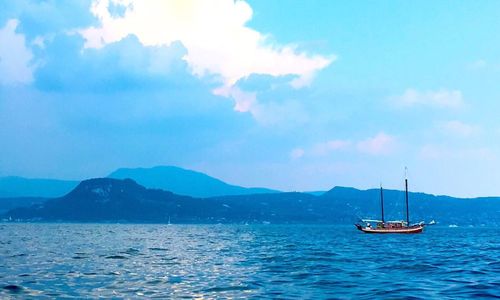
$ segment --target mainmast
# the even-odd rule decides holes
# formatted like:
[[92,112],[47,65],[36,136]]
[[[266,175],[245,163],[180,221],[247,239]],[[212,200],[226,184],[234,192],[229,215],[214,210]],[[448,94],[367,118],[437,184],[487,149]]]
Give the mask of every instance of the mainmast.
[[409,214],[408,197],[408,184],[407,173],[407,169],[405,166],[405,190],[406,208],[406,218],[407,226],[410,226],[409,219]]
[[384,213],[383,192],[382,183],[380,186],[380,191],[381,207],[381,217],[382,223],[385,223],[384,217]]

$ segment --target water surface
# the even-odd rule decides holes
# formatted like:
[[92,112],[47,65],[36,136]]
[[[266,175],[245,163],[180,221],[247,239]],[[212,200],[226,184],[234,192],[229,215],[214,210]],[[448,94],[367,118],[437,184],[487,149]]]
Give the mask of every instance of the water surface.
[[421,235],[369,235],[358,232],[353,226],[276,225],[170,225],[88,224],[20,224],[0,223],[0,298],[94,298],[99,296],[109,298],[199,298],[312,298],[365,299],[384,298],[443,299],[500,297],[500,230],[496,228],[457,228],[430,227]]

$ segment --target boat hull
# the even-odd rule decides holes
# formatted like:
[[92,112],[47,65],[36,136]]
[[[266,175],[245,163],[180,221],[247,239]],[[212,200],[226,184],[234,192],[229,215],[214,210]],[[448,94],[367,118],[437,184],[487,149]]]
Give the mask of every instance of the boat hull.
[[363,227],[360,225],[356,224],[356,227],[361,231],[365,233],[376,234],[413,234],[422,233],[423,231],[423,225],[416,225],[408,227],[398,228],[379,228]]

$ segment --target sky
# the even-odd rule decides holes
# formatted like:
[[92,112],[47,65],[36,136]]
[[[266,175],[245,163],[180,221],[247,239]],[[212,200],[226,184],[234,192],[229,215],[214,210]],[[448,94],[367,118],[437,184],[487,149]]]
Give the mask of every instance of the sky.
[[403,189],[406,166],[412,191],[467,197],[500,194],[500,1],[333,1],[131,0],[57,1],[0,0],[0,176],[21,176],[35,178],[81,179],[105,176],[120,167],[150,167],[160,165],[173,165],[200,171],[237,185],[266,187],[289,191],[327,190],[335,186],[350,186],[363,189],[376,187],[381,183],[387,188]]

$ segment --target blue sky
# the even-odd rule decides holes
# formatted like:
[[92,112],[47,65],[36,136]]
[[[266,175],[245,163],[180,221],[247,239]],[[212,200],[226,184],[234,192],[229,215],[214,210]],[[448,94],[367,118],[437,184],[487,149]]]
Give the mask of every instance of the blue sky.
[[365,188],[376,187],[381,181],[387,188],[402,188],[404,167],[408,166],[411,189],[423,192],[461,196],[500,195],[500,88],[500,2],[496,1],[228,1],[166,1],[108,0],[102,1],[0,1],[0,175],[78,179],[103,176],[120,167],[145,167],[159,165],[175,165],[202,171],[232,183],[247,186],[262,186],[286,190],[325,190],[337,185]]

